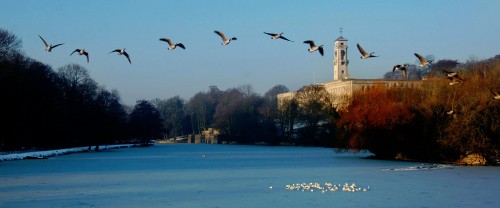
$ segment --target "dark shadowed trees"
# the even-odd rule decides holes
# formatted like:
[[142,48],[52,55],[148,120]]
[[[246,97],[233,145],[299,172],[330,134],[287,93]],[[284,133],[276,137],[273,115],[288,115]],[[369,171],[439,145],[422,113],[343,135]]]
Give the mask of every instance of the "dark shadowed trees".
[[289,90],[286,86],[282,85],[276,85],[270,89],[264,94],[263,99],[263,104],[259,110],[259,111],[262,116],[261,121],[264,129],[263,136],[268,143],[273,145],[285,140],[285,126],[284,121],[280,115],[280,112],[278,108],[278,94],[289,92]]
[[129,124],[132,130],[132,134],[135,139],[139,141],[143,145],[148,145],[150,140],[157,139],[161,139],[165,129],[163,128],[161,116],[160,114],[153,104],[145,100],[139,100],[134,107],[129,119]]
[[244,87],[232,88],[221,93],[214,117],[214,127],[215,127],[221,130],[221,139],[225,141],[229,141],[248,144],[259,142],[263,142],[266,140],[263,126],[264,122],[262,115],[260,114],[260,110],[264,103],[263,99],[251,90],[251,87],[247,86],[242,86]]
[[331,96],[322,85],[310,85],[302,88],[296,93],[295,98],[298,104],[298,117],[297,124],[301,127],[300,129],[301,143],[308,145],[318,145],[325,142],[320,140],[333,140],[331,133],[335,126],[336,111],[333,105]]
[[0,93],[2,97],[0,104],[0,142],[2,150],[6,150],[30,148],[55,148],[75,146],[107,144],[126,139],[125,126],[127,116],[120,101],[117,91],[110,92],[97,84],[89,75],[87,70],[80,65],[70,64],[59,68],[56,72],[49,66],[25,56],[21,51],[21,41],[7,31],[0,29]]
[[17,38],[14,34],[2,28],[0,28],[0,61],[5,60],[12,58],[12,55],[19,53],[21,49],[22,43],[21,39]]
[[187,112],[191,119],[192,128],[193,132],[198,134],[212,126],[213,122],[213,119],[218,100],[221,92],[217,87],[211,86],[208,92],[200,92],[194,95],[189,101],[187,105]]
[[166,100],[159,99],[155,99],[153,102],[160,114],[163,121],[163,126],[165,129],[169,138],[175,138],[183,134],[184,126],[186,123],[186,118],[185,101],[177,95]]

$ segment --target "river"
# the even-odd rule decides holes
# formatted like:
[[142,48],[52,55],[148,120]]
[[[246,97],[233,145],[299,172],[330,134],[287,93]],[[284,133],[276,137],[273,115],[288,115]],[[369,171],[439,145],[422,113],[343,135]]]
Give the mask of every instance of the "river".
[[[196,207],[222,208],[247,207],[476,207],[500,207],[500,167],[469,167],[409,162],[366,159],[367,154],[340,153],[328,148],[306,147],[289,147],[189,144],[165,144],[146,148],[129,148],[87,153],[79,153],[55,157],[44,160],[5,161],[0,163],[0,207]],[[357,190],[349,191],[321,189],[290,190],[285,187],[300,184],[318,184],[323,188],[327,188],[327,184],[356,186]]]

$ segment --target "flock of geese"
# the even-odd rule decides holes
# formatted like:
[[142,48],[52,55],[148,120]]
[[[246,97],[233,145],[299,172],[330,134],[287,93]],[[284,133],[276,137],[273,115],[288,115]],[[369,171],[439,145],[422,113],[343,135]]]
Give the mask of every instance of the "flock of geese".
[[[183,43],[173,43],[171,39],[167,38],[161,38],[158,40],[168,43],[168,50],[173,50],[178,47],[183,49],[187,49]],[[323,46],[324,45],[316,46],[313,40],[308,40],[303,43],[308,44],[311,46],[308,50],[310,53],[317,51],[323,56],[324,55]],[[236,37],[226,38],[226,36],[223,32],[215,30],[214,33],[218,35],[222,39],[221,45],[227,45],[234,41],[238,39]],[[50,52],[55,48],[64,44],[65,43],[55,44],[57,45],[48,44],[46,40],[40,35],[38,35],[45,45],[45,51]],[[273,33],[263,32],[270,36],[272,40],[280,39],[285,40],[290,42],[294,42],[283,36],[283,33]],[[124,47],[124,49],[116,49],[110,52],[111,53],[115,52],[119,55],[124,55],[131,65],[130,55],[126,52]],[[73,55],[75,52],[79,55],[85,55],[88,63],[90,61],[89,57],[89,53],[83,49],[76,49],[69,55]]]
[[[464,80],[459,76],[459,71],[444,70],[444,73],[446,73],[447,77],[450,81],[449,85],[454,85],[459,83]],[[308,51],[311,53],[318,51],[322,57],[324,53],[323,45],[316,45],[313,40],[307,40],[302,42],[309,45]],[[159,41],[166,42],[168,45],[168,50],[174,50],[178,47],[183,49],[187,49],[183,43],[173,43],[171,39],[167,38],[159,38]],[[214,33],[218,35],[222,40],[221,44],[225,46],[231,43],[231,41],[235,41],[238,39],[235,37],[227,38],[225,34],[221,31],[215,30]],[[361,55],[360,59],[365,59],[377,57],[373,52],[367,52],[363,49],[359,43],[357,43],[357,47]],[[397,70],[400,70],[402,73],[404,78],[407,78],[407,68],[410,64],[395,64],[392,71],[393,73]],[[432,60],[426,60],[421,54],[414,53],[420,62],[419,67],[425,68],[432,64]],[[40,35],[38,35],[43,42],[45,46],[45,51],[50,52],[55,48],[59,46],[64,45],[64,43],[55,44],[55,45],[50,44]],[[291,42],[295,42],[283,36],[283,33],[274,33],[264,32],[264,34],[271,36],[271,39],[275,40],[280,39]],[[125,48],[121,49],[116,49],[108,53],[116,53],[125,56],[131,65],[131,59],[129,54],[125,50]],[[87,63],[90,61],[89,57],[89,53],[83,49],[76,48],[70,55],[70,56],[76,53],[81,56],[82,55],[86,56]],[[490,90],[493,95],[493,99],[500,100],[500,90]]]
[[[311,53],[318,51],[322,57],[324,53],[323,45],[316,45],[313,40],[307,40],[302,43],[310,45],[308,51]],[[168,50],[173,50],[178,47],[183,49],[187,49],[183,43],[173,43],[171,39],[167,38],[161,38],[158,40],[168,43]],[[222,40],[221,45],[229,45],[232,41],[238,40],[236,37],[227,38],[223,32],[215,30],[214,33],[218,35]],[[367,53],[358,42],[357,47],[361,55],[361,59],[364,59],[376,57],[373,52]],[[280,39],[291,42],[295,42],[283,36],[283,32],[279,33],[274,33],[264,32],[264,34],[271,36],[271,39],[275,40]],[[42,36],[38,35],[45,45],[45,51],[50,52],[55,48],[64,44],[65,43],[55,44],[57,45],[48,44]],[[404,77],[406,77],[407,68],[408,64],[398,64],[393,67],[393,72],[396,70],[402,70]],[[116,49],[110,52],[111,53],[115,52],[119,55],[124,55],[131,65],[130,55],[126,52],[124,47],[124,49]],[[75,49],[70,55],[74,54],[75,52],[79,55],[85,55],[88,63],[89,61],[89,53],[83,49]],[[415,53],[415,55],[421,62],[420,66],[424,67],[430,64],[424,57],[420,55]]]

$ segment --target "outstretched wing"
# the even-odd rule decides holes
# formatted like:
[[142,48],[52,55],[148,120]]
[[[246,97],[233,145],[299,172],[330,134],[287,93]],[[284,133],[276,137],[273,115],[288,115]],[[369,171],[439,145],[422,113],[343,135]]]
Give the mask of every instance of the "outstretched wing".
[[217,34],[223,39],[221,40],[226,41],[227,40],[224,34],[225,33],[223,33],[219,31],[215,31],[213,32]]
[[48,43],[39,35],[38,35],[43,42],[46,47],[49,47]]
[[171,46],[175,46],[174,45],[170,39],[166,38],[162,38],[159,40],[166,42]]
[[314,47],[315,45],[313,40],[307,40],[302,43],[307,44],[311,45],[310,46],[310,47]]
[[53,48],[57,47],[64,44],[65,43],[60,43],[62,44],[57,44],[51,47]]
[[131,65],[131,61],[128,53],[126,52],[123,53],[123,54],[128,60]]
[[177,46],[183,49],[185,49],[185,47],[182,43],[178,43],[174,46]]
[[358,42],[357,47],[360,53],[364,56],[368,56],[369,55],[359,44]]
[[426,62],[425,58],[422,56],[416,53],[413,54],[419,59],[420,63],[422,63]]
[[321,45],[318,49],[320,54],[323,56],[324,54],[323,48]]
[[161,38],[158,40],[163,41],[168,43],[168,40],[170,39],[165,38]]
[[295,42],[293,41],[292,41],[283,36],[278,37],[281,39],[283,39],[291,42]]
[[278,34],[263,32],[268,35],[273,36],[277,35]]
[[398,69],[400,65],[398,64],[399,65],[394,65],[392,71],[394,74],[395,70],[397,70]]
[[108,53],[118,52],[122,51],[120,50],[122,49],[118,49],[114,50]]
[[88,64],[89,62],[89,54],[86,52],[84,52],[83,55],[85,55],[87,59]]
[[79,54],[80,50],[81,49],[75,49],[70,55],[70,57],[73,53],[78,52]]

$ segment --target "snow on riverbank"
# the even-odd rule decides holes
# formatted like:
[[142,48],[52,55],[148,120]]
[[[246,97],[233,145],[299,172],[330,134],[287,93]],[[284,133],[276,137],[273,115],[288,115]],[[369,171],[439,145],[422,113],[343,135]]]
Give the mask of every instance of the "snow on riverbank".
[[[34,159],[45,159],[49,157],[74,153],[87,151],[89,149],[87,145],[86,147],[80,147],[61,149],[53,150],[41,151],[18,153],[4,155],[0,155],[0,162],[5,161],[13,160]],[[118,144],[120,145],[115,145],[99,146],[99,150],[114,149],[125,148],[129,148],[133,146],[133,144]]]

